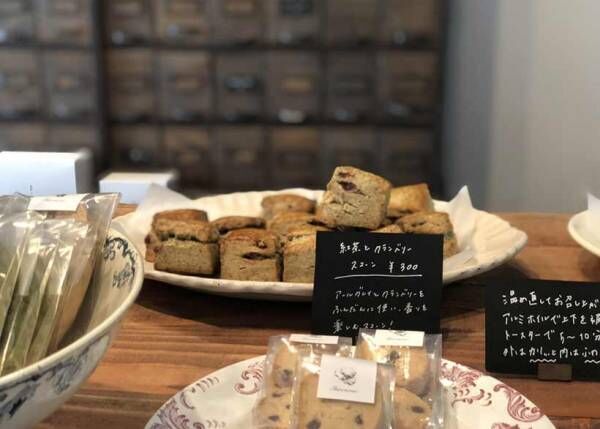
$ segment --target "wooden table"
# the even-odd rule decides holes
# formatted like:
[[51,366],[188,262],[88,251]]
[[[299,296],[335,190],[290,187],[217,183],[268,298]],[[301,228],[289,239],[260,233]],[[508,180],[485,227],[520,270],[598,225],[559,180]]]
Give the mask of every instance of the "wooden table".
[[[280,333],[309,331],[311,304],[249,301],[207,295],[147,280],[138,300],[126,316],[117,339],[87,383],[72,399],[38,427],[43,428],[141,428],[163,402],[179,390],[199,378],[220,368],[265,352],[268,337]],[[526,214],[504,214],[503,218],[529,234],[528,246],[512,262],[483,276],[506,279],[524,277],[563,280],[600,281],[600,260],[576,245],[566,231],[567,215]],[[484,318],[482,276],[451,285],[444,290],[443,307],[443,356],[480,370],[484,370]],[[565,383],[498,377],[524,394],[541,408],[559,428],[600,428],[600,384],[581,382]]]

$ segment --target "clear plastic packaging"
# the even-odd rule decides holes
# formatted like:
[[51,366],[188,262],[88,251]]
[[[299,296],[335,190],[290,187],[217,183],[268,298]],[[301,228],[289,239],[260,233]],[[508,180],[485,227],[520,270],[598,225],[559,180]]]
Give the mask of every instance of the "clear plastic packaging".
[[299,363],[293,389],[292,423],[290,427],[296,429],[316,428],[321,429],[393,429],[394,412],[392,405],[392,393],[394,389],[394,369],[392,365],[378,364],[374,373],[375,380],[365,380],[364,374],[356,371],[358,367],[363,365],[364,360],[352,358],[344,360],[336,372],[336,377],[345,378],[347,388],[357,390],[374,386],[374,401],[369,403],[343,399],[323,399],[318,397],[319,381],[322,375],[322,355],[303,355]]
[[424,334],[421,346],[411,346],[395,344],[391,345],[382,339],[386,335],[378,336],[377,331],[361,329],[359,333],[355,357],[370,360],[385,364],[392,364],[395,368],[394,413],[394,429],[430,429],[443,427],[442,389],[439,379],[441,359],[441,352],[442,340],[441,335]]
[[0,332],[3,331],[4,326],[12,300],[19,273],[24,252],[31,233],[42,220],[42,217],[34,213],[26,212],[4,217],[0,220],[0,257]]
[[61,233],[57,246],[55,260],[51,268],[41,303],[37,320],[25,363],[29,364],[39,361],[47,355],[52,333],[59,315],[59,306],[64,300],[63,296],[67,287],[67,277],[70,267],[78,262],[82,263],[80,257],[75,252],[82,247],[81,242],[89,242],[88,238],[90,226],[83,223],[69,220],[67,229]]
[[52,269],[56,259],[59,238],[61,231],[57,228],[49,228],[49,223],[41,222],[32,230],[24,250],[15,288],[1,338],[0,345],[0,374],[4,375],[14,371],[24,366],[33,335],[44,293]]
[[69,219],[88,224],[89,231],[86,237],[76,243],[73,260],[68,270],[66,287],[61,295],[61,301],[58,306],[57,322],[51,336],[48,348],[49,353],[58,349],[61,342],[67,332],[71,327],[78,313],[91,281],[95,266],[102,250],[113,214],[119,200],[119,194],[87,194],[80,201],[76,211],[51,211],[45,212],[47,218],[58,219]]
[[[326,354],[348,357],[352,356],[352,339],[348,338],[338,337],[333,344],[325,338],[310,337],[303,339],[293,335],[273,336],[269,340],[268,352],[265,361],[263,386],[253,413],[253,428],[258,429],[286,429],[290,427],[293,385],[297,366],[301,356],[318,356]],[[302,341],[316,341],[318,342],[301,342]]]
[[19,194],[13,194],[15,195],[0,196],[0,220],[6,216],[10,216],[16,214],[25,212],[29,203],[29,197]]

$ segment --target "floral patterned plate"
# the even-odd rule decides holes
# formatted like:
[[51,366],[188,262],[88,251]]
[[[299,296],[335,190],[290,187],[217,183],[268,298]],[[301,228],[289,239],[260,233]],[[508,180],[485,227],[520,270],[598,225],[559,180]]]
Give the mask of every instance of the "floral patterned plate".
[[[251,410],[262,382],[262,370],[264,355],[234,364],[208,375],[180,391],[163,405],[149,421],[145,429],[249,429]],[[507,385],[478,371],[444,359],[442,365],[442,383],[445,388],[446,428],[465,429],[550,429],[555,427],[542,411],[521,394]]]

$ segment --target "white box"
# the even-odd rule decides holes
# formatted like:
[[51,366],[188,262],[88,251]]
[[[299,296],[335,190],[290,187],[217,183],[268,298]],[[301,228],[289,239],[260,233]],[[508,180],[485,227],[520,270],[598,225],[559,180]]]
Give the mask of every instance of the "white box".
[[121,203],[130,204],[139,204],[143,199],[150,185],[153,184],[171,188],[176,184],[178,176],[177,172],[173,170],[164,172],[150,173],[112,172],[103,177],[99,182],[100,192],[117,192],[121,193]]
[[0,195],[12,194],[16,192],[33,196],[40,196],[64,194],[73,194],[93,192],[93,158],[90,150],[85,149],[74,153],[44,152],[14,152],[8,151],[0,152]]

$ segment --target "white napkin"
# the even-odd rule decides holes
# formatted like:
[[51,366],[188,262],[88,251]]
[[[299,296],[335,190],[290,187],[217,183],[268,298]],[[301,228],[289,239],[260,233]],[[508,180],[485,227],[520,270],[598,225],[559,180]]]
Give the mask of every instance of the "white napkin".
[[454,198],[447,203],[446,208],[441,210],[447,212],[453,225],[455,234],[456,235],[460,252],[444,261],[444,271],[455,269],[465,264],[474,257],[476,250],[482,250],[484,243],[476,243],[473,239],[476,226],[477,212],[473,207],[468,188],[467,186],[463,186]]
[[588,208],[587,216],[585,216],[585,222],[586,228],[596,241],[600,242],[600,200],[593,195],[589,193],[587,194]]

